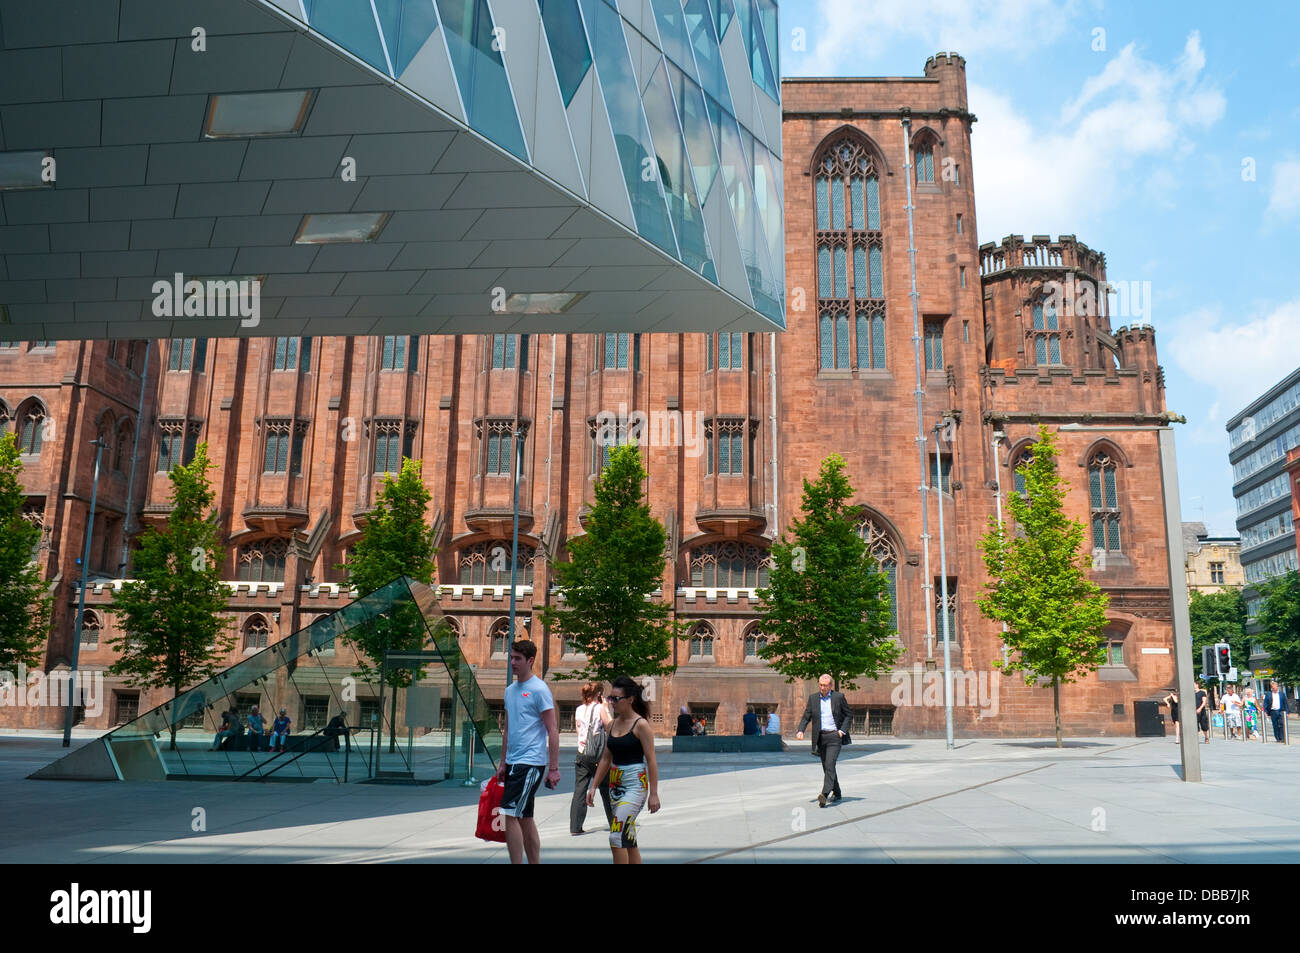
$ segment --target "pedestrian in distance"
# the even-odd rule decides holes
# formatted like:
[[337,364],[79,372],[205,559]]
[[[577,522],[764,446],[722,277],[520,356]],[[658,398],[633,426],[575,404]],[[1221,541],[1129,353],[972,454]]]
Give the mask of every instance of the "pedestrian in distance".
[[1260,733],[1261,717],[1260,706],[1253,687],[1247,684],[1242,693],[1243,709],[1243,721],[1244,731],[1248,740],[1260,740]]
[[780,735],[781,730],[779,717],[775,709],[769,712],[765,729],[765,734],[770,735]]
[[1169,693],[1162,699],[1162,703],[1169,706],[1175,731],[1175,739],[1176,743],[1180,743],[1181,738],[1180,734],[1179,707],[1178,694],[1176,689],[1171,689]]
[[1197,726],[1204,736],[1204,743],[1209,744],[1210,721],[1209,714],[1209,697],[1203,679],[1196,679],[1196,685],[1197,689],[1195,695]]
[[743,735],[760,735],[758,718],[751,705],[747,709],[742,719],[742,731]]
[[837,776],[836,765],[842,746],[850,743],[851,712],[842,693],[832,690],[832,678],[828,673],[819,678],[818,693],[811,695],[797,729],[796,739],[802,741],[804,728],[811,722],[816,726],[812,738],[813,755],[821,759],[824,774],[823,785],[817,799],[819,807],[825,808],[827,804],[840,800],[842,795]]
[[[575,762],[575,788],[571,806],[570,825],[572,835],[577,836],[583,834],[587,809],[586,794],[589,783],[597,768],[607,740],[607,728],[612,716],[603,700],[601,686],[593,681],[582,685],[581,693],[583,702],[575,711],[575,726],[578,737],[578,750]],[[608,781],[599,786],[608,826],[613,820]]]
[[677,720],[676,736],[691,736],[695,734],[695,723],[690,714],[688,706],[682,705]]
[[270,743],[270,751],[282,753],[285,751],[285,744],[289,735],[291,720],[287,714],[287,708],[281,708],[278,717],[273,721]]
[[605,750],[587,794],[587,805],[593,805],[596,787],[608,776],[614,815],[610,830],[610,844],[614,864],[639,864],[643,861],[639,851],[637,817],[646,805],[652,814],[659,812],[658,775],[653,736],[648,719],[650,713],[640,685],[627,676],[620,676],[613,681],[608,698],[613,715]]
[[1270,717],[1276,742],[1284,742],[1286,737],[1285,730],[1285,719],[1289,709],[1285,693],[1280,689],[1279,684],[1276,680],[1271,680],[1269,690],[1264,695],[1264,708]]
[[264,732],[264,717],[260,712],[259,706],[253,704],[248,720],[248,751],[255,753],[261,749],[261,743]]
[[558,726],[552,694],[542,679],[533,674],[533,665],[538,650],[531,640],[518,640],[512,644],[509,659],[514,680],[505,690],[506,725],[503,729],[502,749],[504,754],[496,775],[504,783],[504,791],[499,813],[505,820],[508,853],[512,864],[540,863],[540,839],[534,819],[534,802],[538,787],[544,782],[551,790],[560,783]]
[[220,749],[225,740],[232,737],[237,738],[242,731],[237,709],[237,704],[232,702],[231,707],[222,713],[222,723],[221,728],[215,737],[211,750],[216,751]]
[[1236,690],[1236,686],[1230,685],[1223,696],[1221,704],[1230,740],[1237,738],[1242,729],[1242,701]]

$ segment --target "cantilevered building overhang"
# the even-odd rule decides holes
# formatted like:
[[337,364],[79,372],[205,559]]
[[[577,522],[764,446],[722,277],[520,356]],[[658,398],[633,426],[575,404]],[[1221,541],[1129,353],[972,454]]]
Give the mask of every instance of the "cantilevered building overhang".
[[[784,328],[777,0],[0,0],[0,339],[47,339],[416,333],[771,330]],[[256,302],[235,300],[232,278],[259,292]]]

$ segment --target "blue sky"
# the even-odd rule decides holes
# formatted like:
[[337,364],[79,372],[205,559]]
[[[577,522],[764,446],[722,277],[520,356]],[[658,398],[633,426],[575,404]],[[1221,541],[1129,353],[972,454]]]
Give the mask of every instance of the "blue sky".
[[[1300,122],[1300,5],[1292,2],[1230,4],[1056,0],[781,0],[782,75],[871,76],[921,75],[927,55],[950,49],[966,57],[970,109],[978,118],[973,134],[973,167],[980,243],[1012,234],[1072,233],[1105,256],[1111,282],[1150,282],[1149,315],[1112,318],[1115,326],[1143,319],[1155,325],[1169,408],[1189,419],[1176,429],[1183,519],[1205,521],[1213,535],[1236,535],[1225,422],[1300,362]],[[795,50],[795,29],[804,30],[805,50]]]

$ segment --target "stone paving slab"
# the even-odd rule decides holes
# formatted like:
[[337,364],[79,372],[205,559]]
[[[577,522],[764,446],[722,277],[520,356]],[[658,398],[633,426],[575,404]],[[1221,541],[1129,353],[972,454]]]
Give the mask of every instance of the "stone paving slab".
[[[662,812],[640,817],[642,850],[648,862],[781,863],[817,860],[865,863],[1220,863],[1248,851],[1254,861],[1300,861],[1300,799],[1267,793],[1293,791],[1300,780],[1300,747],[1219,742],[1201,746],[1204,783],[1187,785],[1179,779],[1178,749],[1169,739],[1072,739],[1059,751],[1051,741],[962,741],[950,752],[941,740],[891,741],[852,746],[839,763],[845,799],[822,810],[815,804],[821,769],[801,742],[780,753],[676,754],[660,746]],[[25,775],[64,753],[57,739],[0,733],[0,863],[503,863],[505,847],[472,838],[479,790],[455,782],[423,787],[209,782],[92,783],[25,780]],[[609,863],[600,802],[588,812],[587,835],[568,834],[573,752],[569,745],[560,758],[564,775],[560,790],[540,792],[536,812],[545,862]],[[192,830],[193,810],[205,810],[206,830]]]

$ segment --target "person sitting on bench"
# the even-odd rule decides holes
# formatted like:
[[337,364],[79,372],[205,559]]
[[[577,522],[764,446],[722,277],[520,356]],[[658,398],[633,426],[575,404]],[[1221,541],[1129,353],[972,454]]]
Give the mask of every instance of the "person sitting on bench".
[[333,750],[340,750],[339,737],[343,736],[350,752],[350,734],[346,724],[345,713],[341,712],[332,718],[325,728],[322,733],[325,737],[333,739]]

